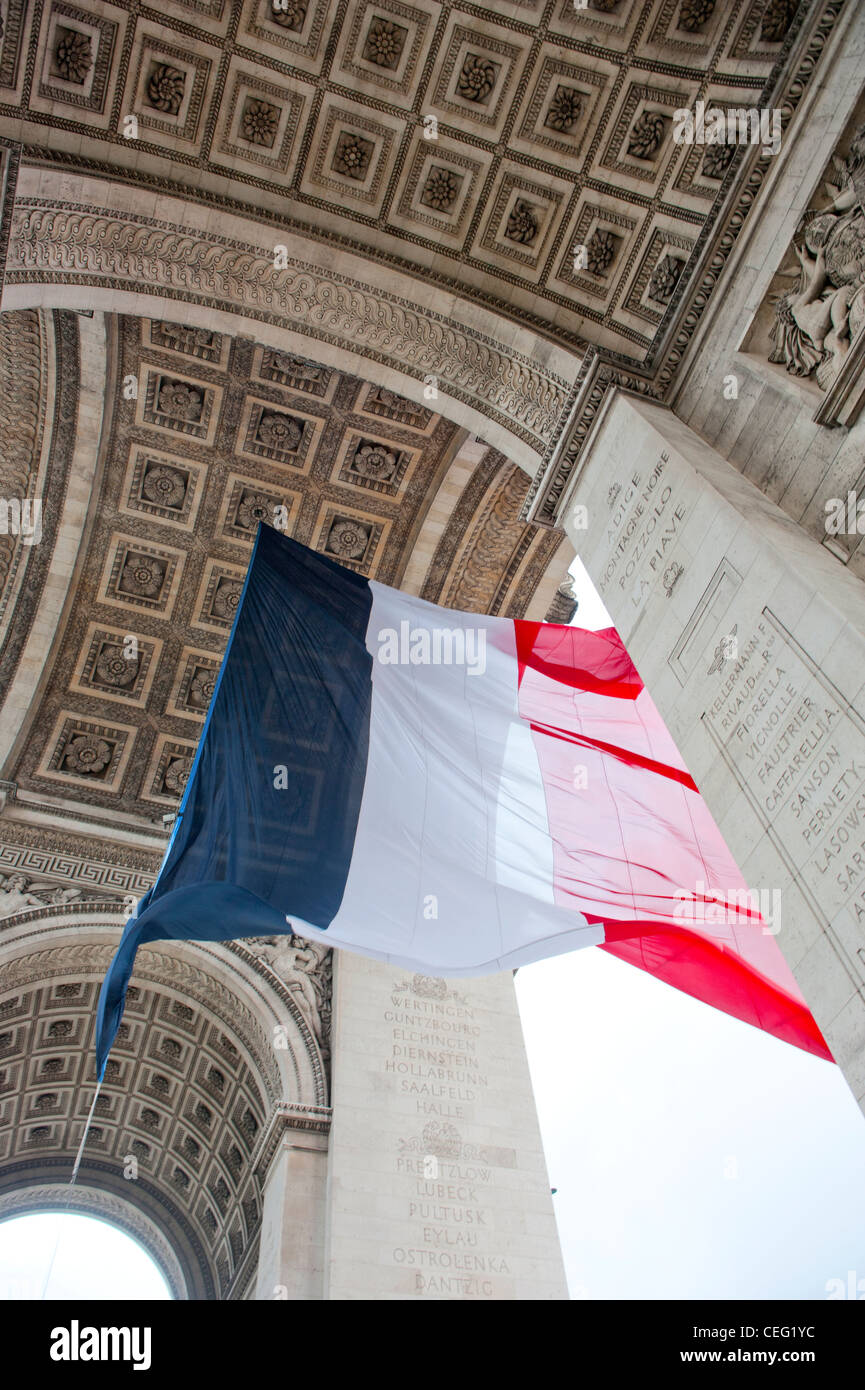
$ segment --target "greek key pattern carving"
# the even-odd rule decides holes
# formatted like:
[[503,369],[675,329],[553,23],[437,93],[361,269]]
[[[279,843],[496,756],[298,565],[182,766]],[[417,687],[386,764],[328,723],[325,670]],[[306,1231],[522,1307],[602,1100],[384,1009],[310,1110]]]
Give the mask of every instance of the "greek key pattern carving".
[[0,844],[0,872],[6,873],[13,870],[50,877],[91,889],[109,889],[112,893],[131,894],[139,897],[151,886],[155,876],[117,865],[103,864],[75,859],[61,852],[9,844]]

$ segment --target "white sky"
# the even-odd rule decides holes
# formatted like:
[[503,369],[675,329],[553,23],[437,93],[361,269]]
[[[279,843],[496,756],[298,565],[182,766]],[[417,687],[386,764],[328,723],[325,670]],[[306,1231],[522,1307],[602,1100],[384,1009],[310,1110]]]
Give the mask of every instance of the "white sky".
[[[594,948],[521,968],[516,984],[554,1200],[572,1298],[591,1299],[825,1299],[829,1280],[865,1279],[865,1120],[837,1068],[716,1011]],[[143,1248],[105,1223],[80,1216],[47,1214],[0,1223],[0,1298],[40,1298],[55,1242],[60,1239],[47,1298],[169,1298],[164,1281]],[[574,622],[593,629],[611,623],[579,562],[572,567],[581,602]]]
[[[718,1012],[595,948],[522,967],[516,985],[555,1204],[572,1298],[826,1298],[826,1282],[855,1272],[865,1281],[865,1121],[838,1068]],[[589,628],[613,625],[579,560],[572,566],[579,605],[574,624]]]
[[0,1223],[0,1301],[24,1299],[29,1301],[71,1299],[166,1300],[172,1298],[167,1284],[149,1254],[129,1236],[109,1224],[92,1217],[70,1213],[46,1212],[21,1216]]

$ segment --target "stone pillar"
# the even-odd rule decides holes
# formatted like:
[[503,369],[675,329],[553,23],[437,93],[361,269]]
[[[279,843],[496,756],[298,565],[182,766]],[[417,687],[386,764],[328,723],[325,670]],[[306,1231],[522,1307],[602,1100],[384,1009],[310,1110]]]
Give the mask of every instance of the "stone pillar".
[[327,1176],[327,1136],[323,1133],[306,1133],[286,1127],[270,1162],[264,1184],[262,1218],[255,1300],[320,1300],[323,1295],[325,1200]]
[[325,1297],[329,1299],[450,1300],[566,1299],[568,1295],[511,974],[468,980],[434,980],[340,951],[334,969],[333,1110],[329,1163]]
[[564,523],[737,861],[748,886],[771,895],[778,941],[858,1101],[865,1099],[865,587],[693,431],[667,410],[618,392],[610,396],[587,443],[578,477],[562,509]]

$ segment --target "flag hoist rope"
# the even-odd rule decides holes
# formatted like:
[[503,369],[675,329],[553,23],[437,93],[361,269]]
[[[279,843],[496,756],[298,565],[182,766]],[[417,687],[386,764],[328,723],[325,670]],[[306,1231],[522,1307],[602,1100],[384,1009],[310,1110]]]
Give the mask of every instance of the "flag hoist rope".
[[[100,1078],[96,1084],[93,1098],[77,1152],[70,1180],[65,1204],[59,1209],[58,1216],[64,1215],[68,1209],[72,1196],[84,1150],[91,1126],[102,1083]],[[60,1231],[58,1222],[58,1229],[51,1258],[39,1301],[45,1301],[47,1290],[53,1270],[60,1239]]]

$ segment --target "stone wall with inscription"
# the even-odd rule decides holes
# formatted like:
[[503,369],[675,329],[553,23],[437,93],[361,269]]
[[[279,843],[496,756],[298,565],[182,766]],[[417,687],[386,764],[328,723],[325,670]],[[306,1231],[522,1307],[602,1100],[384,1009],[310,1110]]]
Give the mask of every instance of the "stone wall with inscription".
[[430,979],[340,951],[334,973],[333,1114],[329,1160],[325,1298],[334,1299],[566,1300],[568,1295],[511,975],[505,974],[464,981]]
[[[599,417],[584,466],[565,507],[565,525],[744,874],[747,886],[778,906],[772,929],[858,1101],[865,1102],[865,587],[670,411],[618,394]],[[588,530],[575,526],[578,506],[588,509]]]

